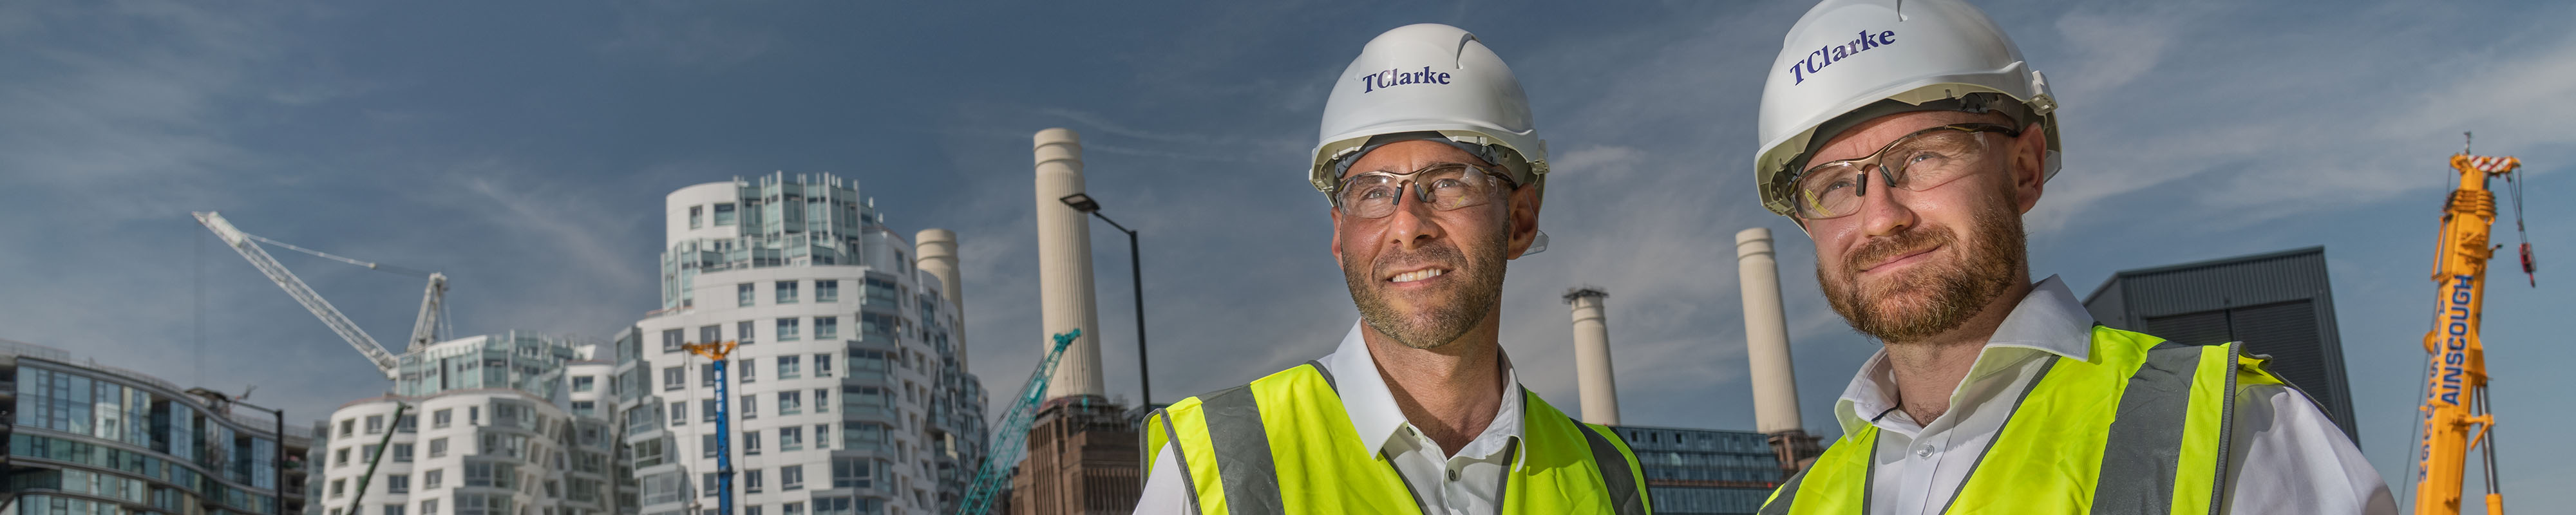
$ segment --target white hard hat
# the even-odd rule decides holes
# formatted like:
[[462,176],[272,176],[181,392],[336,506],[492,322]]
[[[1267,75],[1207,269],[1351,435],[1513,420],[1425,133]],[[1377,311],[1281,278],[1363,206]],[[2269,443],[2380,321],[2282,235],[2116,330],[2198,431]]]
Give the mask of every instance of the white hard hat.
[[2011,39],[1980,10],[1960,0],[1825,0],[1808,11],[1789,31],[1769,73],[1760,103],[1756,171],[1759,193],[1766,208],[1784,215],[1792,213],[1788,194],[1810,153],[1840,131],[1871,119],[1902,112],[1936,110],[2003,113],[2014,117],[2019,125],[2041,123],[2048,144],[2044,174],[2052,177],[2060,165],[2054,100],[2042,74],[2029,69]]
[[1329,196],[1338,183],[1341,170],[1336,162],[1359,155],[1378,136],[1431,133],[1507,171],[1522,186],[1540,186],[1548,170],[1545,143],[1536,135],[1526,95],[1508,66],[1472,34],[1455,26],[1427,23],[1398,27],[1373,38],[1334,83],[1323,114],[1309,180]]

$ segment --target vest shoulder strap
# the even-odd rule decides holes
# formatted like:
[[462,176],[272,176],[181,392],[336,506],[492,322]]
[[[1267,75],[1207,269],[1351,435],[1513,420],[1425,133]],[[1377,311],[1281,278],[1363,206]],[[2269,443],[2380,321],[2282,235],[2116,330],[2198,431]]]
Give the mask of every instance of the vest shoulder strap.
[[1644,515],[1648,513],[1648,502],[1632,452],[1626,449],[1608,427],[1569,420],[1580,427],[1589,444],[1594,462],[1599,470],[1614,513],[1621,515]]

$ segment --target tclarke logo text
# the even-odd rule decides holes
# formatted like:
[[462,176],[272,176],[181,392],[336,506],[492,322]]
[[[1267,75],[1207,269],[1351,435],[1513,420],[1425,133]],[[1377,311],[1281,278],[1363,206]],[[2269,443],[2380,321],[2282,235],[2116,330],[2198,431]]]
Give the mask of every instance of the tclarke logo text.
[[1885,31],[1875,34],[1860,30],[1856,39],[1841,45],[1821,47],[1797,63],[1793,63],[1789,69],[1793,74],[1793,85],[1803,83],[1805,75],[1817,73],[1834,63],[1863,51],[1893,44],[1893,31]]
[[1451,84],[1451,74],[1447,72],[1433,72],[1430,67],[1426,66],[1417,72],[1410,72],[1397,69],[1386,70],[1358,78],[1364,83],[1364,93],[1397,85],[1416,84]]

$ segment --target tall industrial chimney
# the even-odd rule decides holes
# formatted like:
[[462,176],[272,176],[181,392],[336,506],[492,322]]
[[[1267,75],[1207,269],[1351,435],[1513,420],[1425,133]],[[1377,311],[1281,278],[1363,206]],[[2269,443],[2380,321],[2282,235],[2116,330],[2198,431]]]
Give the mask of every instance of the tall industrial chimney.
[[1770,440],[1784,467],[1802,468],[1805,461],[1821,453],[1817,438],[1806,434],[1802,428],[1776,261],[1770,231],[1766,228],[1750,228],[1737,233],[1740,282],[1750,369],[1750,381],[1755,403],[1757,431],[1771,435]]
[[1606,425],[1620,425],[1620,416],[1603,305],[1606,292],[1598,288],[1587,286],[1571,290],[1562,297],[1571,307],[1576,363],[1583,422]]
[[964,318],[962,281],[958,269],[957,238],[955,232],[944,229],[931,228],[921,230],[916,234],[915,243],[917,257],[915,267],[938,278],[944,295],[949,301],[949,312],[962,323],[951,329],[951,342],[953,351],[962,370],[968,364],[963,322]]
[[1046,336],[1079,328],[1083,334],[1067,348],[1051,380],[1048,392],[1050,398],[1087,395],[1100,396],[1105,393],[1100,370],[1099,331],[1088,220],[1084,214],[1065,204],[1061,198],[1085,191],[1079,136],[1068,128],[1051,128],[1037,132],[1034,137],[1036,226],[1039,260],[1043,326],[1040,340],[1042,351],[1051,347],[1054,341]]

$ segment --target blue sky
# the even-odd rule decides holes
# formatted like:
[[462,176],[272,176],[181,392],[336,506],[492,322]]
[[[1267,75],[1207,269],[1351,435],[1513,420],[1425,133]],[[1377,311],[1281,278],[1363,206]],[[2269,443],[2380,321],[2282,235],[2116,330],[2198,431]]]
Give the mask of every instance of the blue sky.
[[[657,212],[667,191],[742,174],[830,172],[857,179],[901,234],[936,226],[961,234],[975,369],[997,390],[1024,378],[1038,341],[1029,134],[1044,127],[1072,127],[1086,138],[1090,190],[1112,216],[1142,232],[1159,399],[1219,388],[1326,353],[1355,316],[1327,250],[1328,218],[1302,173],[1328,83],[1370,35],[1405,23],[1442,21],[1475,31],[1520,73],[1557,163],[1542,221],[1554,248],[1514,264],[1505,299],[1505,342],[1527,384],[1564,408],[1575,405],[1567,316],[1556,295],[1579,283],[1606,287],[1625,417],[1639,425],[1751,428],[1731,234],[1747,226],[1778,232],[1807,425],[1831,434],[1826,406],[1874,344],[1850,333],[1825,306],[1811,279],[1812,251],[1793,226],[1754,204],[1748,174],[1760,77],[1804,2],[1534,3],[987,5],[829,2],[529,4],[14,2],[0,8],[0,235],[0,337],[48,345],[184,383],[258,392],[307,420],[384,385],[365,361],[185,216],[220,209],[248,231],[300,245],[452,275],[455,327],[467,334],[522,329],[605,337],[656,306]],[[2576,353],[2550,327],[2571,297],[2558,263],[2576,249],[2564,178],[2576,152],[2576,38],[2561,30],[2576,4],[2557,3],[1981,1],[2058,90],[2067,164],[2029,218],[2034,272],[2062,275],[2081,295],[2117,270],[2316,245],[2326,246],[2365,452],[2404,491],[2423,336],[2431,316],[2430,248],[2460,131],[2477,130],[2480,153],[2520,155],[2530,166],[2526,216],[2544,265],[2539,290],[2496,275],[2486,320],[2511,505],[2575,504],[2576,444],[2540,431],[2576,424],[2560,398],[2576,390]],[[381,339],[407,331],[419,295],[416,280],[289,254],[280,258]],[[1125,248],[1096,230],[1106,370],[1113,393],[1136,392]]]

